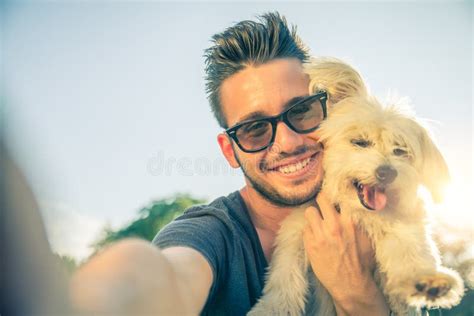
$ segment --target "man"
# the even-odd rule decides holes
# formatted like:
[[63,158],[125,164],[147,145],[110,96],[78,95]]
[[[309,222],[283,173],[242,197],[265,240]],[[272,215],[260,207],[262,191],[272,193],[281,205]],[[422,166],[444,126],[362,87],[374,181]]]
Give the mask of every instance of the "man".
[[[356,228],[343,212],[338,213],[325,197],[324,192],[318,194],[323,176],[321,164],[323,153],[317,137],[317,127],[323,118],[324,95],[308,96],[308,77],[302,72],[302,64],[309,56],[294,30],[290,31],[284,19],[277,14],[265,14],[260,22],[244,21],[214,36],[214,45],[206,51],[207,88],[212,109],[220,125],[227,130],[217,136],[220,148],[231,167],[243,169],[246,185],[241,190],[216,200],[206,206],[194,207],[161,231],[153,242],[160,250],[140,241],[131,240],[119,243],[95,258],[78,272],[72,283],[72,298],[78,308],[85,311],[178,314],[245,315],[262,293],[265,269],[271,260],[274,240],[280,225],[287,215],[297,208],[305,208],[308,224],[304,234],[304,243],[313,271],[332,295],[339,315],[388,315],[388,309],[381,293],[372,278],[373,254],[368,238]],[[298,119],[300,111],[315,111],[314,120],[309,122]]]

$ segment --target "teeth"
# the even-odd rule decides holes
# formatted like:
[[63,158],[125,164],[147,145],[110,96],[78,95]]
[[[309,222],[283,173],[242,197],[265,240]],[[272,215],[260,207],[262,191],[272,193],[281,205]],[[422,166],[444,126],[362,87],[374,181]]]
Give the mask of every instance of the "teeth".
[[277,171],[278,171],[285,174],[293,173],[302,169],[307,166],[310,161],[311,161],[311,157],[308,158],[300,162],[294,164],[288,165],[278,168],[277,167]]

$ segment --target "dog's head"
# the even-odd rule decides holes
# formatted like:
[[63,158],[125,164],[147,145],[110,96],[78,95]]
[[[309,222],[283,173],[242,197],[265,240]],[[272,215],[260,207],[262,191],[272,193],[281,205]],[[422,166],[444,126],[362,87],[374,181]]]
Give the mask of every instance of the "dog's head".
[[327,120],[322,124],[318,134],[325,147],[324,155],[325,185],[329,187],[329,191],[346,200],[352,200],[369,210],[397,209],[404,208],[408,210],[414,207],[419,184],[425,185],[429,190],[435,201],[439,201],[442,186],[446,183],[449,177],[447,166],[442,156],[424,127],[400,105],[383,106],[374,98],[366,96],[357,96],[343,99],[335,104]]
[[374,98],[370,96],[368,89],[361,75],[350,65],[338,59],[326,57],[312,58],[304,67],[310,78],[310,94],[322,89],[328,92],[329,117],[322,125],[317,135],[325,146],[324,160],[325,178],[325,185],[331,187],[329,191],[336,195],[333,200],[341,198],[352,200],[367,209],[379,210],[392,206],[400,208],[405,201],[407,209],[410,203],[415,203],[419,184],[423,185],[430,191],[435,202],[441,201],[442,189],[449,179],[448,169],[441,154],[433,142],[427,130],[410,114],[406,105],[400,104],[384,107]]

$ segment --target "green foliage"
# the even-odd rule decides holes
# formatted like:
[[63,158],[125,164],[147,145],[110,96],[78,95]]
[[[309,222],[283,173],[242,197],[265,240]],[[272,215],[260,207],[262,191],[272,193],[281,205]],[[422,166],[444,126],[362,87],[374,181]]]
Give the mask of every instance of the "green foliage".
[[65,255],[53,254],[56,259],[58,260],[59,264],[68,275],[72,275],[77,268],[78,267],[78,263],[77,262],[73,257]]
[[186,194],[178,194],[176,196],[152,202],[149,206],[142,208],[138,213],[138,218],[134,220],[129,224],[117,230],[115,230],[108,226],[104,228],[101,236],[93,245],[94,253],[96,253],[108,245],[119,240],[132,237],[139,238],[151,241],[160,229],[175,218],[183,213],[185,209],[197,204],[201,204],[205,202],[204,200],[194,198]]

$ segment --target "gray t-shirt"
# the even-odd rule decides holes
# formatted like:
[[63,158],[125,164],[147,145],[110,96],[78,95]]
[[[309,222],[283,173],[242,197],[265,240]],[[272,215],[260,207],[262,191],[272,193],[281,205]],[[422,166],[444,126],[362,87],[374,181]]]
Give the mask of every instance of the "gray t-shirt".
[[213,283],[208,298],[201,315],[245,315],[256,302],[261,295],[264,283],[264,276],[267,265],[256,231],[249,216],[248,211],[240,194],[237,190],[226,197],[220,197],[209,204],[191,207],[185,213],[163,228],[154,239],[153,243],[162,249],[174,246],[184,246],[192,248],[200,252],[208,260],[213,272]]

